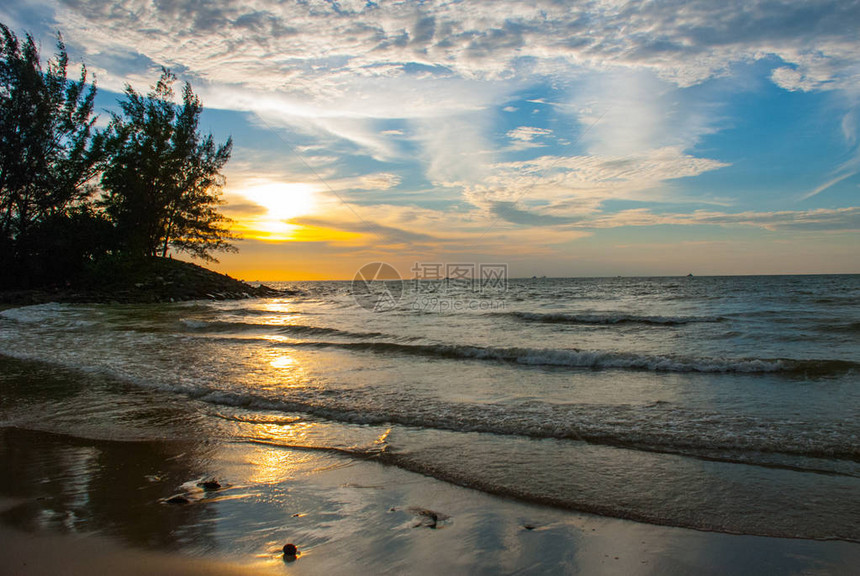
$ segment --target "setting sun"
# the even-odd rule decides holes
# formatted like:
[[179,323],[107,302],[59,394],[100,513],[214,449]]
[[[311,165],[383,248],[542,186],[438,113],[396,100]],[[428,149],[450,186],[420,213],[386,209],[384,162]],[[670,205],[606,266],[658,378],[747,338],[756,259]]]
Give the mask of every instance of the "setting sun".
[[246,236],[267,240],[287,240],[293,237],[298,227],[287,222],[291,219],[311,213],[317,205],[316,196],[316,189],[312,184],[289,182],[267,182],[242,189],[238,192],[251,202],[266,209],[266,212],[256,217],[244,218],[243,226],[246,230]]

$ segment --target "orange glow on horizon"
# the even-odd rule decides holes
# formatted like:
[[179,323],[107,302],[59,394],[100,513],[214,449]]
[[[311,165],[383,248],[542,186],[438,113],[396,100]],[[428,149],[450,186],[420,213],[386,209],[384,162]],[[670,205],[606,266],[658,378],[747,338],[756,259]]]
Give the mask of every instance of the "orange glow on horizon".
[[302,232],[302,226],[290,223],[291,220],[311,213],[318,208],[317,189],[314,185],[305,183],[264,181],[235,191],[248,201],[266,210],[263,214],[240,217],[234,229],[241,237],[269,241],[286,241],[297,240]]

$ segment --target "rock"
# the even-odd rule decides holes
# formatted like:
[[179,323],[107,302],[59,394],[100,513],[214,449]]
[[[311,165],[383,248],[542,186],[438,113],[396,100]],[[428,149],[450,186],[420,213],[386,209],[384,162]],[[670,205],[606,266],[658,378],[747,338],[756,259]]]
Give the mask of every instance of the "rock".
[[207,491],[212,491],[220,489],[222,487],[220,483],[215,480],[208,480],[197,483],[197,486]]
[[527,523],[522,525],[523,528],[530,531],[535,529],[537,527],[533,524]]
[[292,559],[296,558],[298,554],[298,550],[295,544],[288,543],[283,546],[283,552],[284,558]]
[[182,505],[189,504],[190,500],[184,495],[178,494],[164,500],[165,503],[175,505]]
[[444,514],[427,509],[413,507],[408,509],[409,512],[419,517],[420,521],[414,527],[426,527],[432,529],[436,529],[439,523],[449,519],[450,517]]
[[0,304],[36,304],[48,302],[101,303],[125,304],[130,303],[176,302],[203,299],[217,300],[250,297],[282,297],[296,294],[289,292],[283,292],[264,286],[251,286],[229,277],[190,263],[169,259],[153,257],[140,259],[113,259],[100,262],[72,283],[62,286],[49,285],[32,289],[0,290]]

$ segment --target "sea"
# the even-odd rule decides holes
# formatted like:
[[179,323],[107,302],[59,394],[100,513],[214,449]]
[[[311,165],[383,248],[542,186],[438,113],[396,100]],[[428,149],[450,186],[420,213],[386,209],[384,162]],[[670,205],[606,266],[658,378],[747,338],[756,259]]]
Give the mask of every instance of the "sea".
[[481,492],[576,512],[723,533],[860,542],[860,275],[791,276],[510,279],[490,287],[456,280],[381,282],[315,282],[282,283],[283,297],[151,304],[45,304],[0,310],[0,426],[111,440],[168,439],[205,435],[233,442],[314,450],[375,461]]

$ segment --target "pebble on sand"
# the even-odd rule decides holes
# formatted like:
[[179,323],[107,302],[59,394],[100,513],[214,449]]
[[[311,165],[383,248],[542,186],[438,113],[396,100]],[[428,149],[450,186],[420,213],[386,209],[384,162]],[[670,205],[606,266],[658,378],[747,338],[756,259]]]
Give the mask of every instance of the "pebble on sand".
[[294,559],[298,554],[298,550],[295,544],[288,543],[283,546],[283,554],[285,558]]

